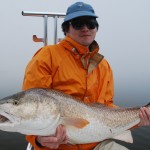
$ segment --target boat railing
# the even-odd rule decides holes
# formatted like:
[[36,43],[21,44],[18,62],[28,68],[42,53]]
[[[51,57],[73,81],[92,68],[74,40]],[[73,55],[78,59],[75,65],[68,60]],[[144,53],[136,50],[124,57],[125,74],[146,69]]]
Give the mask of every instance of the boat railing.
[[47,12],[40,12],[26,11],[22,11],[22,15],[25,16],[40,17],[44,18],[44,36],[43,38],[39,38],[35,35],[33,35],[33,41],[36,42],[43,42],[44,45],[47,45],[48,44],[47,40],[48,42],[47,38],[48,40],[47,31],[48,17],[53,17],[54,19],[54,43],[55,45],[58,41],[57,32],[58,18],[64,18],[66,14],[65,13],[61,13]]

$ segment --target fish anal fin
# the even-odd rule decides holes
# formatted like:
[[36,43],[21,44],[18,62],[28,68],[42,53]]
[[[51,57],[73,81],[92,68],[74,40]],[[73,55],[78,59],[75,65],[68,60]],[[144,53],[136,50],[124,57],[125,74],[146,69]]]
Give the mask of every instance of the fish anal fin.
[[82,128],[89,124],[89,123],[86,119],[80,118],[74,118],[64,117],[62,118],[63,122],[62,124],[67,125],[73,126],[78,128]]
[[68,143],[67,144],[71,146],[74,146],[77,142],[74,141],[69,139]]
[[133,143],[133,138],[130,130],[128,130],[119,135],[114,137],[114,139],[115,139],[127,142],[128,143]]

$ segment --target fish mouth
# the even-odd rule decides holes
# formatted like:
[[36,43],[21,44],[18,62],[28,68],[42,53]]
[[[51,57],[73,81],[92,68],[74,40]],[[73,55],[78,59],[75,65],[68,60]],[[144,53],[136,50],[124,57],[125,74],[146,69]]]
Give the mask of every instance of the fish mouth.
[[13,124],[15,121],[15,116],[12,115],[6,112],[2,111],[1,113],[0,111],[0,122],[1,126],[3,124]]
[[0,123],[12,122],[8,119],[8,118],[2,115],[0,115]]

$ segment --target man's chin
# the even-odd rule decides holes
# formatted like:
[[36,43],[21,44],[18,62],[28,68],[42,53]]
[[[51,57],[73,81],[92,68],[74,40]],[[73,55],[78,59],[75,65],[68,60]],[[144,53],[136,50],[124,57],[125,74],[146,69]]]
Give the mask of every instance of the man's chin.
[[87,47],[93,42],[81,42],[80,44],[84,46],[88,46]]

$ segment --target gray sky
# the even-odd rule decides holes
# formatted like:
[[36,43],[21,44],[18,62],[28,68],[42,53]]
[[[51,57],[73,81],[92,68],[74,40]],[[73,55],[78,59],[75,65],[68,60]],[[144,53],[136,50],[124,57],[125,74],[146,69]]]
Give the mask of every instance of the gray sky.
[[[150,0],[94,0],[96,1],[88,0],[81,0],[90,4],[94,7],[96,15],[99,16],[98,20],[100,27],[96,39],[100,45],[102,53],[112,66],[114,72],[115,86],[115,99],[116,103],[120,103],[120,101],[125,105],[136,105],[150,103],[150,30]],[[26,17],[21,15],[22,10],[31,11],[56,12],[61,12],[65,13],[68,6],[78,0],[56,0],[52,2],[51,0],[34,0],[30,1],[24,0],[1,0],[0,9],[1,20],[0,27],[0,94],[0,98],[21,90],[21,87],[25,68],[28,62],[39,48],[43,46],[43,43],[34,43],[32,40],[32,35],[36,34],[39,38],[43,36],[43,18],[33,17]],[[49,44],[53,44],[53,19],[49,17],[48,32],[48,38]],[[59,33],[58,37],[64,37],[59,26],[58,33]]]

